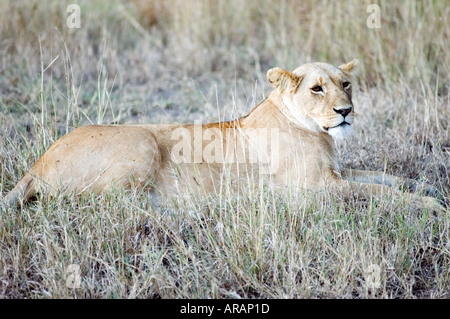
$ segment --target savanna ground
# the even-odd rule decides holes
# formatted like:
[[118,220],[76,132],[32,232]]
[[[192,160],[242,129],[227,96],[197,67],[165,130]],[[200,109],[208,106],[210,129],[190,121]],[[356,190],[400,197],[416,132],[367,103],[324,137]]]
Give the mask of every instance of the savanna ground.
[[[355,57],[360,61],[360,73],[354,82],[355,134],[337,147],[341,164],[353,168],[379,170],[425,182],[437,188],[444,200],[450,196],[449,11],[448,1],[380,1],[380,28],[367,27],[369,1],[245,1],[237,0],[157,1],[47,1],[3,0],[0,4],[0,193],[3,197],[55,140],[79,125],[94,123],[157,123],[214,121],[242,116],[271,92],[265,77],[267,69],[277,66],[292,69],[305,62],[322,61],[338,65]],[[5,298],[415,298],[450,298],[450,213],[437,213],[410,205],[408,195],[369,199],[343,198],[337,194],[273,193],[270,188],[258,185],[239,195],[227,193],[207,198],[193,197],[188,200],[168,199],[155,209],[144,192],[119,190],[100,196],[39,198],[19,209],[0,208],[0,297]],[[69,29],[65,22],[71,13],[66,11],[70,3],[80,4],[80,28]]]

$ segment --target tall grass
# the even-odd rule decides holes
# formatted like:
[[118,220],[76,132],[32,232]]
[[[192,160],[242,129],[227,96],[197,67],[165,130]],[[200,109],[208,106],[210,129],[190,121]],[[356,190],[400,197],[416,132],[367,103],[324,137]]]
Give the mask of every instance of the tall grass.
[[[445,1],[415,2],[381,2],[381,29],[367,28],[367,4],[356,1],[176,1],[80,1],[81,29],[69,29],[66,25],[68,1],[4,1],[0,4],[0,194],[5,195],[53,141],[79,125],[93,123],[166,123],[230,119],[244,114],[271,92],[264,75],[269,68],[277,66],[292,69],[305,62],[322,61],[339,64],[357,56],[361,69],[355,83],[354,102],[357,114],[354,136],[337,147],[339,159],[344,166],[382,171],[423,181],[437,188],[445,199],[450,195],[449,75],[448,26],[449,8]],[[425,297],[448,298],[450,290],[450,213],[438,214],[411,205],[407,195],[369,200],[291,190],[282,195],[263,185],[249,185],[242,194],[225,193],[207,197],[167,198],[155,208],[145,192],[117,190],[99,197],[47,197],[40,194],[36,201],[16,210],[0,207],[0,296],[4,298],[289,298],[410,298]],[[80,288],[70,288],[71,265],[80,266]],[[379,287],[371,289],[371,266],[379,266]]]

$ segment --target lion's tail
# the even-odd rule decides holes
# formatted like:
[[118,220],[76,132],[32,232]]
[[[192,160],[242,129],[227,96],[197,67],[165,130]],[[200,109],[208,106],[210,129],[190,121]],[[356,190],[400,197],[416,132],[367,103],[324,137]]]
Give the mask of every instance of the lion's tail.
[[17,184],[4,198],[4,203],[8,206],[13,206],[20,205],[28,201],[35,193],[35,185],[34,180],[30,173],[27,173]]

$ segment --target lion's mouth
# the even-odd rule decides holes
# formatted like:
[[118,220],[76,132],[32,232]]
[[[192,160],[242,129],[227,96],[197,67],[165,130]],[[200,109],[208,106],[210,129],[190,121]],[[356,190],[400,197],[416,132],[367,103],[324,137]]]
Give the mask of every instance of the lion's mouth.
[[345,120],[343,121],[337,125],[332,127],[324,127],[325,131],[328,131],[330,129],[340,127],[340,126],[351,125],[351,124],[347,122]]

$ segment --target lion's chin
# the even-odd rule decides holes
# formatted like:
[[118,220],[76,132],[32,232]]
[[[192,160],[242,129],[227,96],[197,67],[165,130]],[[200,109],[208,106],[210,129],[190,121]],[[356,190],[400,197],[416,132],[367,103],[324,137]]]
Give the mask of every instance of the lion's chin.
[[328,130],[328,134],[331,135],[334,139],[341,140],[346,138],[352,134],[353,133],[353,129],[351,125],[345,123],[336,127],[330,128]]

